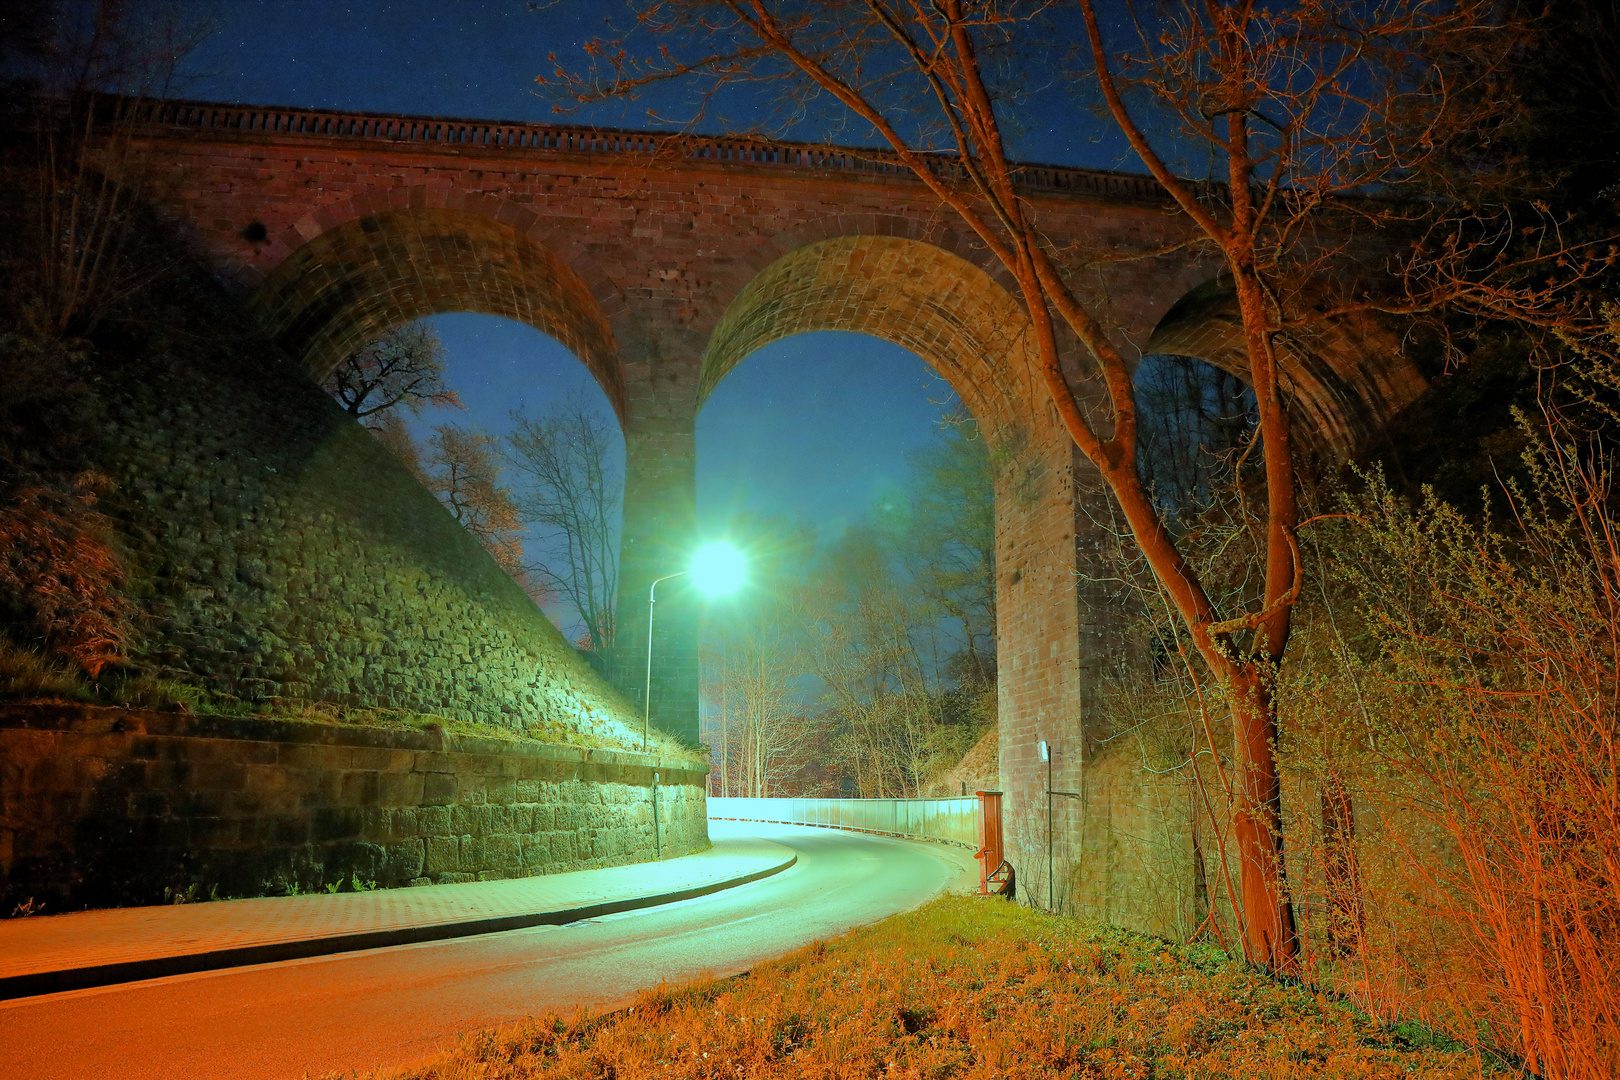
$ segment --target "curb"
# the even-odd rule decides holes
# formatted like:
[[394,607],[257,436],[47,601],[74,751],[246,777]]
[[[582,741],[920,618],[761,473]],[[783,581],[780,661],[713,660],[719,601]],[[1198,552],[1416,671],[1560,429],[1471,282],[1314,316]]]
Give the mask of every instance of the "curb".
[[0,1001],[179,975],[415,943],[503,932],[543,925],[557,925],[699,897],[766,878],[796,865],[797,855],[791,853],[785,861],[750,873],[669,892],[638,896],[549,911],[396,928],[332,936],[274,942],[196,953],[0,977]]

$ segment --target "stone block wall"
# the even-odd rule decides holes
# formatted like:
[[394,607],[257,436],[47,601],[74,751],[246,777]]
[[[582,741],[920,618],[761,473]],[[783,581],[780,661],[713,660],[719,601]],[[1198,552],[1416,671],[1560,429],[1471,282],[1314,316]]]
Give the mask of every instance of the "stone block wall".
[[1208,912],[1207,873],[1219,874],[1218,862],[1196,850],[1196,794],[1191,781],[1177,770],[1147,768],[1137,746],[1128,740],[1105,747],[1081,767],[1080,799],[1055,798],[1055,891],[1064,908],[1078,915],[1178,941],[1186,940]]
[[[91,465],[115,484],[100,505],[114,520],[141,620],[135,659],[153,674],[257,703],[276,699],[409,709],[489,724],[548,741],[614,742],[641,725],[634,709],[596,674],[525,593],[409,471],[306,376],[260,340],[239,337],[200,346],[157,336],[132,356],[97,355],[94,401],[86,422],[97,435]],[[185,317],[246,325],[246,315],[229,297],[203,295]]]
[[[0,707],[0,917],[31,900],[49,912],[230,896],[251,896],[372,882],[381,887],[530,876],[683,855],[707,848],[705,760],[425,732],[79,706],[16,704]],[[659,834],[654,836],[655,772]]]

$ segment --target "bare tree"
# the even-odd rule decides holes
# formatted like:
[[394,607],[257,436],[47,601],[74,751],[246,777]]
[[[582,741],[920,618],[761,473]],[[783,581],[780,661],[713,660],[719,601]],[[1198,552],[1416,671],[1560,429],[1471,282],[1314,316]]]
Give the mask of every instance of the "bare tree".
[[808,668],[806,599],[814,542],[808,529],[774,519],[739,519],[729,522],[728,534],[750,555],[746,591],[732,600],[716,600],[707,605],[702,631],[702,664],[706,738],[717,751],[721,794],[763,796],[784,791],[782,785],[805,773],[808,752],[817,733],[804,680]]
[[402,405],[417,414],[426,406],[463,407],[458,395],[444,383],[443,347],[436,331],[426,323],[414,322],[402,325],[344,358],[327,377],[322,386],[355,418],[362,419]]
[[[1461,138],[1476,142],[1504,122],[1502,71],[1517,34],[1491,0],[1399,0],[1375,5],[1311,0],[1262,7],[1242,0],[1166,0],[1138,19],[1124,6],[1105,35],[1092,0],[1068,8],[955,0],[834,0],[789,4],[763,0],[653,0],[641,9],[634,34],[664,34],[674,47],[639,49],[633,41],[591,44],[592,68],[570,81],[578,100],[630,94],[652,81],[689,76],[717,83],[782,78],[860,121],[960,219],[1010,275],[1022,299],[1040,374],[1068,434],[1099,472],[1207,668],[1227,693],[1234,731],[1236,773],[1228,786],[1241,869],[1241,942],[1246,958],[1275,972],[1297,971],[1299,944],[1284,871],[1274,692],[1302,582],[1295,533],[1300,526],[1285,382],[1278,362],[1289,340],[1317,321],[1357,311],[1410,311],[1459,300],[1567,327],[1590,314],[1529,277],[1531,267],[1553,268],[1546,246],[1492,262],[1500,238],[1478,228],[1479,211],[1435,220],[1411,261],[1424,272],[1406,298],[1391,299],[1388,277],[1362,275],[1344,240],[1358,222],[1390,227],[1409,209],[1362,199],[1367,190],[1405,181]],[[1046,242],[1034,206],[1022,198],[1002,127],[1026,103],[1028,58],[1045,56],[1041,72],[1062,81],[1065,34],[1084,59],[1083,83],[1160,186],[1186,227],[1184,247],[1217,257],[1234,293],[1257,406],[1265,487],[1264,583],[1243,609],[1221,611],[1180,549],[1137,470],[1137,414],[1129,361],[1108,331],[1090,267]],[[1079,341],[1090,363],[1082,377],[1103,392],[1099,405],[1081,399],[1065,373],[1060,327]],[[1467,65],[1434,62],[1462,55]]]
[[536,420],[514,411],[514,428],[507,441],[506,463],[523,481],[515,501],[519,522],[544,545],[544,557],[526,568],[533,577],[580,614],[580,644],[604,657],[611,656],[614,639],[613,605],[617,588],[617,540],[623,478],[613,469],[611,452],[614,435],[609,422],[579,397],[569,397]]
[[15,293],[26,325],[39,334],[68,338],[89,334],[111,313],[126,310],[128,300],[180,263],[174,252],[146,236],[143,199],[152,176],[142,148],[152,98],[170,92],[180,60],[211,32],[210,20],[187,16],[172,5],[130,0],[92,0],[88,3],[46,2],[8,17],[7,40],[0,48],[0,80],[10,93],[32,100],[37,137],[36,174],[18,201],[29,203],[33,219],[26,231],[31,257],[8,284]]
[[955,627],[959,648],[951,661],[960,677],[983,684],[995,680],[994,494],[991,457],[975,420],[960,409],[944,419],[937,442],[915,453],[910,460],[910,486],[899,521],[879,510],[874,516],[882,523],[914,589]]
[[704,672],[713,709],[709,734],[718,751],[722,795],[765,797],[782,794],[781,783],[803,769],[802,752],[815,733],[798,681],[804,673],[802,632],[780,596],[765,599],[745,614],[723,620],[711,635]]
[[853,768],[857,788],[865,797],[914,797],[927,780],[943,703],[939,682],[943,666],[937,627],[943,612],[899,572],[899,559],[886,537],[870,527],[855,527],[825,555],[818,574],[818,588],[807,609],[816,629],[811,639],[813,670],[842,726],[837,741]]
[[519,518],[510,493],[500,482],[498,439],[493,436],[452,425],[438,425],[428,442],[422,465],[428,487],[460,523],[489,551],[499,565],[522,584],[525,580]]

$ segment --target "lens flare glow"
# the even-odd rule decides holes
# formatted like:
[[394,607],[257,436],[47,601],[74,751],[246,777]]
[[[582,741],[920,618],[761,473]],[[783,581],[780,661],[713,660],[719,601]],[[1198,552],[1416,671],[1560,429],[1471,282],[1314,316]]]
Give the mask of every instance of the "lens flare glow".
[[705,544],[696,551],[690,565],[690,573],[696,588],[708,597],[719,597],[735,591],[745,580],[746,569],[744,555],[733,545],[722,540]]

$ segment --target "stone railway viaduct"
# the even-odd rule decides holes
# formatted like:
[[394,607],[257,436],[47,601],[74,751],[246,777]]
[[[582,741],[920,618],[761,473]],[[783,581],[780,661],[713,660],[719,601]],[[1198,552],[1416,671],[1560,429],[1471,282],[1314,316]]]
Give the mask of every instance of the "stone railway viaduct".
[[[709,393],[752,350],[793,333],[835,329],[873,334],[916,352],[954,387],[997,449],[996,536],[1002,780],[1013,822],[1042,802],[1047,766],[1035,759],[1038,738],[1058,748],[1056,787],[1076,791],[1093,684],[1112,650],[1109,613],[1083,583],[1098,537],[1085,509],[1091,469],[1068,442],[1034,372],[1021,307],[1005,274],[919,182],[882,153],[728,140],[670,142],[665,136],[524,124],[169,102],[155,105],[142,153],[155,167],[154,198],[243,292],[274,339],[319,379],[348,351],[402,322],[443,311],[475,311],[523,321],[559,339],[590,369],[617,411],[627,445],[620,640],[644,640],[646,583],[681,563],[694,531],[694,420]],[[1244,375],[1232,309],[1214,282],[1216,267],[1183,253],[1150,255],[1184,236],[1185,225],[1149,179],[1051,167],[1024,171],[1024,194],[1047,235],[1094,264],[1088,278],[1128,356],[1164,351],[1199,357]],[[1425,388],[1423,377],[1372,336],[1340,328],[1297,343],[1286,359],[1302,438],[1342,456]],[[696,740],[695,615],[677,602],[661,608],[652,712],[666,730]]]

